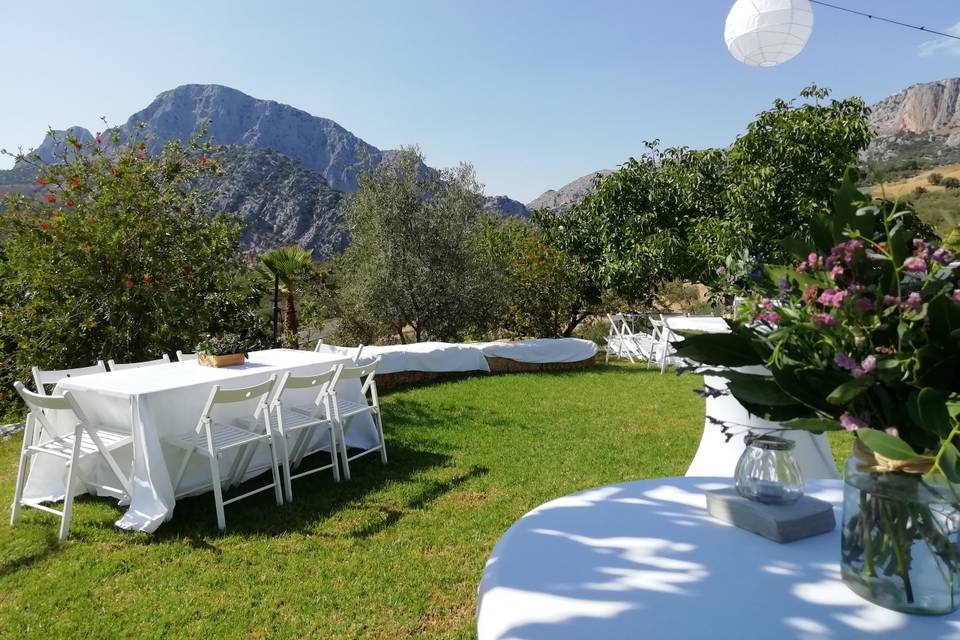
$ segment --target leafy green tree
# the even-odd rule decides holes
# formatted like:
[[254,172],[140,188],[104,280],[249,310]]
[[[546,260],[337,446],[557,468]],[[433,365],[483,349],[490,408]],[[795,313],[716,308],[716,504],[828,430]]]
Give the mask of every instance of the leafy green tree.
[[941,184],[944,188],[948,190],[960,188],[960,178],[954,177],[948,177],[943,179]]
[[410,326],[417,341],[427,338],[452,340],[489,327],[496,315],[489,262],[484,259],[481,238],[483,198],[472,166],[465,164],[453,169],[438,171],[427,168],[418,148],[404,148],[389,160],[360,177],[360,188],[347,203],[345,210],[352,243],[336,263],[342,338],[368,341],[392,333],[404,340],[403,330]]
[[709,241],[693,242],[698,235],[711,234],[712,242],[727,243],[734,230],[724,228],[722,222],[727,161],[723,151],[713,149],[698,151],[681,148],[660,149],[656,141],[646,143],[647,152],[638,159],[631,158],[616,172],[598,181],[593,192],[567,213],[539,211],[532,214],[549,244],[569,256],[577,265],[578,280],[587,297],[597,301],[606,290],[629,299],[647,302],[652,301],[657,285],[692,274],[702,275],[709,265],[702,255],[694,252],[693,247],[701,248]]
[[496,289],[502,293],[499,326],[515,336],[551,337],[569,336],[592,309],[582,298],[576,282],[576,266],[564,253],[544,243],[538,231],[519,219],[502,220],[489,217],[484,224],[484,241],[486,250],[494,267],[493,274],[500,279]]
[[783,243],[793,236],[809,237],[811,218],[829,199],[831,189],[869,141],[871,133],[865,119],[870,111],[858,97],[824,103],[830,92],[812,85],[801,92],[801,104],[777,99],[772,109],[761,113],[727,151],[714,149],[695,151],[684,148],[660,149],[657,143],[647,143],[647,152],[638,159],[631,158],[616,172],[598,182],[593,193],[566,214],[536,212],[535,217],[549,242],[578,263],[582,274],[597,291],[612,293],[633,301],[649,303],[662,283],[678,280],[714,283],[727,256],[747,253],[760,262],[780,262],[788,255]]
[[302,282],[306,280],[313,269],[313,262],[311,252],[296,246],[279,248],[272,250],[260,257],[258,267],[261,274],[271,285],[278,284],[284,299],[284,328],[287,335],[292,336],[290,345],[293,349],[298,347],[299,322],[295,299],[295,290]]
[[929,175],[927,179],[929,184],[936,186],[941,184],[944,178],[942,174],[937,172],[934,172]]
[[0,223],[0,345],[5,345],[2,387],[8,389],[11,379],[29,380],[30,367],[59,368],[86,365],[99,359],[138,360],[193,347],[202,334],[230,332],[252,336],[265,327],[256,311],[260,294],[239,244],[239,223],[231,217],[212,213],[207,195],[194,187],[201,178],[219,171],[201,135],[185,144],[169,141],[158,156],[148,156],[143,140],[133,139],[121,144],[110,131],[86,145],[69,137],[64,154],[56,164],[42,165],[35,156],[17,156],[17,161],[36,165],[39,191],[35,196],[12,195],[6,199]]

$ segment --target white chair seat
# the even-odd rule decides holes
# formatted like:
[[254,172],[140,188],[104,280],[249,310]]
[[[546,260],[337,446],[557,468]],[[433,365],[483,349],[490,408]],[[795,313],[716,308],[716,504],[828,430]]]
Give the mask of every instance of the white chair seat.
[[[71,459],[76,439],[74,433],[54,438],[36,445],[28,446],[28,450],[39,453],[57,456],[67,460]],[[107,450],[112,450],[128,444],[132,442],[131,434],[113,431],[97,427],[97,433]],[[89,434],[84,432],[80,440],[79,458],[99,453],[99,449]]]
[[337,407],[340,418],[343,419],[359,414],[367,412],[375,412],[376,408],[364,402],[358,402],[346,400],[342,400],[338,398]]
[[[221,450],[240,446],[267,439],[266,434],[259,434],[240,427],[216,422],[211,422],[211,433],[214,443],[215,450]],[[195,453],[202,455],[209,456],[205,433],[188,433],[169,438],[170,442],[185,449],[196,448]]]

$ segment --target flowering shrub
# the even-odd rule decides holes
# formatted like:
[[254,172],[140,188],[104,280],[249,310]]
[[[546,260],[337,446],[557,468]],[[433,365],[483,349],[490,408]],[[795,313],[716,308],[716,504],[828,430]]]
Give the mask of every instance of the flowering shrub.
[[157,156],[147,153],[145,137],[124,140],[112,129],[84,142],[69,136],[56,163],[43,164],[37,156],[19,154],[15,161],[35,167],[38,192],[33,195],[11,195],[5,200],[0,222],[0,357],[0,387],[8,389],[13,380],[30,380],[30,367],[59,368],[88,365],[99,359],[140,360],[191,346],[205,332],[235,331],[253,334],[266,324],[253,314],[260,295],[240,254],[238,222],[210,210],[208,193],[197,188],[198,182],[215,180],[217,163],[206,159],[211,149],[201,135],[185,144],[169,141]]
[[735,366],[764,364],[772,374],[765,377],[729,372],[731,393],[754,413],[783,423],[789,428],[855,432],[861,451],[871,451],[875,463],[886,468],[947,474],[952,481],[960,481],[957,416],[960,411],[960,263],[952,249],[940,245],[911,214],[889,205],[856,208],[859,195],[848,181],[835,196],[833,230],[822,224],[820,236],[802,261],[790,268],[768,268],[766,272],[779,291],[774,297],[755,297],[738,309],[731,335],[691,336],[678,346],[680,355],[708,364]]

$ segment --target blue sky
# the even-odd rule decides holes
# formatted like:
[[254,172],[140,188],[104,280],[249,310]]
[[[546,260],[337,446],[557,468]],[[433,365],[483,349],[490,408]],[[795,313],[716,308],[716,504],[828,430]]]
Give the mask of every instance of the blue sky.
[[[4,0],[0,6],[0,35],[6,52],[0,70],[0,147],[37,146],[47,125],[97,127],[100,114],[119,124],[162,91],[184,83],[220,83],[334,119],[360,137],[382,149],[418,143],[433,167],[472,161],[488,194],[505,194],[524,201],[596,169],[614,166],[642,151],[642,140],[660,138],[666,145],[725,146],[776,97],[792,97],[810,81],[832,88],[835,96],[860,95],[872,102],[911,84],[960,75],[960,40],[929,45],[930,36],[815,6],[815,30],[805,51],[789,63],[770,69],[747,68],[728,55],[723,42],[724,20],[733,0],[405,0],[140,2]],[[831,0],[837,4],[943,30],[960,27],[960,3],[955,0]]]

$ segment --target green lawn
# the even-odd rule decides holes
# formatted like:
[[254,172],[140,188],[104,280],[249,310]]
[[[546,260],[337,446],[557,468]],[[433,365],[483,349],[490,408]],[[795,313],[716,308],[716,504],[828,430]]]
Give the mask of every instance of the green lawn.
[[[295,481],[295,503],[278,508],[267,493],[227,507],[228,532],[218,535],[210,495],[178,502],[174,519],[153,536],[118,531],[112,524],[122,511],[108,500],[84,498],[77,502],[69,541],[57,544],[55,518],[29,509],[15,529],[0,523],[0,638],[126,637],[259,638],[473,638],[475,595],[485,560],[496,541],[517,518],[544,501],[583,488],[626,480],[682,475],[695,450],[703,424],[703,400],[691,392],[702,383],[700,377],[665,375],[640,367],[612,366],[581,372],[475,377],[387,394],[383,400],[390,464],[384,468],[374,456],[357,461],[352,482],[336,484],[324,474]],[[11,502],[19,437],[0,443],[0,505]]]

